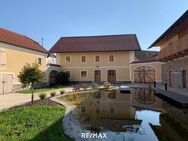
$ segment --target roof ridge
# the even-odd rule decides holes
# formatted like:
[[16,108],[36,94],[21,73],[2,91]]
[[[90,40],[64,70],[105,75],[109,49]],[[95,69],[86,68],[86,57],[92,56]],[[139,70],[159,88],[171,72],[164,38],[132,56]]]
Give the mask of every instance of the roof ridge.
[[18,33],[14,31],[3,28],[0,27],[0,31],[1,31],[0,33],[2,33],[0,37],[0,42],[2,42],[13,45],[20,47],[37,51],[47,53],[47,50],[41,45],[37,42],[31,38],[25,35]]
[[21,34],[11,30],[3,28],[0,28],[2,30],[7,31],[5,32],[10,32],[19,36],[25,37],[31,40],[35,43],[41,46],[40,44],[31,38],[23,34]]
[[68,36],[62,37],[64,36],[60,37],[60,39],[63,38],[85,38],[96,37],[94,38],[98,37],[102,38],[100,37],[108,37],[121,36],[128,36],[133,35],[131,36],[136,36],[136,34],[115,34],[113,35],[90,35],[86,36],[88,35],[80,36],[75,36],[77,35],[73,36]]
[[120,35],[109,35],[91,36],[86,36],[68,37],[61,37],[54,45],[50,50],[51,53],[68,52],[96,52],[116,51],[130,51],[141,50],[136,34],[122,34]]

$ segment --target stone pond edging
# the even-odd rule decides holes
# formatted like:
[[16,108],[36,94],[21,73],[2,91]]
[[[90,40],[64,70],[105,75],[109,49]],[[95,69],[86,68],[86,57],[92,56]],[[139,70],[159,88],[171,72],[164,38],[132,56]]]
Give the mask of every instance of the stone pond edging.
[[81,128],[79,124],[79,123],[76,118],[77,118],[75,114],[74,114],[76,106],[73,106],[65,102],[58,99],[60,97],[66,96],[67,95],[71,95],[75,93],[70,93],[72,94],[65,94],[56,96],[51,98],[51,100],[60,104],[66,107],[66,112],[65,112],[62,124],[63,124],[64,134],[68,135],[69,137],[73,138],[77,141],[91,141],[94,139],[90,139],[86,138],[88,139],[81,138],[81,133],[86,133],[87,131],[87,133],[90,131],[82,130]]

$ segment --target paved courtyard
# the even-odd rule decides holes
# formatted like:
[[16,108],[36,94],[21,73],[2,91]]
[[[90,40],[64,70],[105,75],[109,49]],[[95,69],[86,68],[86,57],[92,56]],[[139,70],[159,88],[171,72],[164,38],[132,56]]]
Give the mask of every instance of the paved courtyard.
[[[0,111],[6,110],[12,107],[24,104],[31,101],[31,94],[24,94],[14,93],[10,93],[12,94],[8,94],[0,95]],[[55,90],[56,94],[59,94],[60,90],[64,90],[66,92],[71,92],[72,90],[72,88],[62,88],[64,89],[59,89]],[[39,98],[39,94],[36,93],[34,96],[34,100],[40,99]],[[47,96],[50,96],[50,92],[53,92],[51,91],[45,93],[47,93]],[[54,93],[54,90],[53,91]]]

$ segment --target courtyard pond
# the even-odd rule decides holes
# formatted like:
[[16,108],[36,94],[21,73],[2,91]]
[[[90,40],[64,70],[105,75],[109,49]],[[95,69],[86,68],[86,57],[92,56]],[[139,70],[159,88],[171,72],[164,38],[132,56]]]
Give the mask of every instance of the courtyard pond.
[[148,88],[137,88],[131,89],[131,93],[121,93],[117,87],[113,89],[103,89],[87,92],[79,92],[61,97],[60,99],[72,105],[76,105],[76,109],[74,109],[74,113],[77,119],[82,130],[90,132],[102,132],[107,133],[107,138],[101,140],[111,141],[126,141],[124,140],[133,141],[140,141],[144,140],[151,141],[187,141],[188,137],[188,109],[183,109],[178,108],[155,96],[154,92]]

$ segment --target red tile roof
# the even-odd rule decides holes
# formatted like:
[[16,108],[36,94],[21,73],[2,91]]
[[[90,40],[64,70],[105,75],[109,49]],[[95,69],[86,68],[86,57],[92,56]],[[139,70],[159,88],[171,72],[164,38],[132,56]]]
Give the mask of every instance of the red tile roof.
[[72,37],[64,37],[60,38],[56,44],[50,49],[50,52],[53,53],[74,52],[98,52],[117,51],[130,51],[141,50],[139,43],[135,34],[127,34],[123,35],[114,35],[96,36],[90,36]]
[[35,41],[26,36],[10,31],[2,28],[0,28],[0,42],[1,42],[13,45],[27,49],[33,50],[45,53],[47,53],[47,50],[40,45]]
[[158,52],[156,51],[151,51],[143,50],[141,51],[135,51],[135,56],[138,60],[143,61],[152,60],[156,60],[157,58]]

